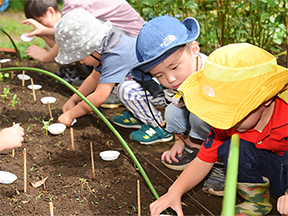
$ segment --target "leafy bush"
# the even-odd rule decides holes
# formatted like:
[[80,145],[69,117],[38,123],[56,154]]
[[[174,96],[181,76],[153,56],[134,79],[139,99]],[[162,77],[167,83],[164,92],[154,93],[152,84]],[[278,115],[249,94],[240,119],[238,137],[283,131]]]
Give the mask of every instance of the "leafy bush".
[[164,0],[127,0],[139,13],[147,21],[155,17],[163,15],[170,15],[178,18],[182,20],[190,16],[197,19],[201,27],[201,32],[198,41],[205,53],[209,53],[218,47],[231,43],[242,42],[246,42],[251,43],[269,51],[276,53],[281,51],[280,45],[286,43],[287,28],[285,22],[288,15],[287,8],[287,0],[238,0],[236,1],[224,0]]

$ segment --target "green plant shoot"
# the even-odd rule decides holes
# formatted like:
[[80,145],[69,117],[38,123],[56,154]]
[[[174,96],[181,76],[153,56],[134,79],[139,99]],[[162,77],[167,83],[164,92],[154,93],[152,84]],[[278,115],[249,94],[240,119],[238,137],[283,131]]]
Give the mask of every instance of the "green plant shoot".
[[15,107],[18,102],[20,106],[20,102],[15,99],[17,99],[17,95],[16,94],[12,97],[14,98],[11,100],[11,105],[15,111]]
[[5,103],[5,99],[10,99],[8,97],[9,91],[10,93],[10,88],[4,88],[3,90],[3,94],[1,94],[2,99],[3,103]]
[[54,118],[50,118],[48,121],[44,121],[44,119],[42,120],[43,126],[42,128],[45,129],[46,133],[47,136],[48,134],[48,129],[50,121],[54,120],[52,119]]

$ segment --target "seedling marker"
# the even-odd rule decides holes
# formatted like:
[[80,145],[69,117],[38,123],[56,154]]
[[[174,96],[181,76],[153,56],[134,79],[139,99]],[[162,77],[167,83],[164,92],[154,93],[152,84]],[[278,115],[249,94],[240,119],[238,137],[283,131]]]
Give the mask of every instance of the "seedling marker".
[[141,181],[137,180],[137,187],[138,201],[138,216],[141,216],[141,212],[140,197],[140,182]]
[[49,202],[50,216],[53,216],[54,215],[53,210],[53,203],[51,202]]
[[23,149],[24,157],[24,193],[28,192],[27,191],[27,177],[26,162],[26,148]]
[[90,143],[91,155],[92,170],[92,178],[95,179],[95,173],[94,162],[93,151],[93,147],[92,143]]
[[73,127],[70,127],[71,138],[72,150],[74,153],[74,138],[73,131]]
[[[33,95],[34,102],[36,102],[36,96],[34,86],[33,78],[31,78],[32,91]],[[24,78],[24,75],[23,76]]]
[[51,103],[47,102],[48,108],[49,109],[50,119],[54,120],[53,119],[52,112],[51,111],[50,104]]
[[25,85],[25,80],[24,75],[25,77],[25,71],[23,69],[22,74],[22,87],[26,86]]

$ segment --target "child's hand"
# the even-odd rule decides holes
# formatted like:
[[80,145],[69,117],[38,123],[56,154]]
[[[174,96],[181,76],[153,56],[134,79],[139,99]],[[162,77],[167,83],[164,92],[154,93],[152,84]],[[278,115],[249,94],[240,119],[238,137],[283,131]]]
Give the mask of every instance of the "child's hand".
[[150,210],[151,216],[157,216],[163,211],[169,207],[170,207],[174,210],[175,210],[178,216],[183,216],[183,213],[181,205],[181,197],[179,198],[172,193],[168,191],[168,192],[154,202],[150,204]]
[[28,56],[32,57],[33,59],[43,63],[44,61],[44,57],[47,55],[48,51],[42,48],[35,45],[32,45],[28,47],[25,52],[27,55]]
[[166,157],[166,159],[168,163],[172,163],[172,160],[176,162],[178,162],[178,159],[176,157],[177,153],[180,158],[182,155],[182,153],[185,147],[185,145],[183,141],[179,140],[180,141],[175,141],[175,142],[172,148],[168,151],[166,151],[162,154],[161,159],[163,161],[164,161]]
[[62,107],[63,114],[64,113],[68,111],[73,108],[73,107],[77,105],[77,104],[71,97]]
[[70,126],[74,119],[75,118],[71,118],[69,114],[71,113],[68,112],[66,112],[64,113],[58,117],[58,122],[67,125],[65,126]]
[[34,29],[35,30],[30,31],[27,36],[29,37],[36,36],[41,36],[45,35],[45,31],[47,27],[46,27],[37,21],[33,19],[29,18],[31,19],[27,19],[23,21],[22,20],[22,24],[29,25],[33,25]]
[[288,215],[288,194],[287,194],[285,195],[284,195],[278,198],[277,204],[277,208],[278,212],[282,215]]
[[0,151],[7,149],[12,149],[16,148],[21,147],[22,143],[24,139],[23,137],[24,135],[24,129],[17,124],[11,127],[3,129],[0,133]]

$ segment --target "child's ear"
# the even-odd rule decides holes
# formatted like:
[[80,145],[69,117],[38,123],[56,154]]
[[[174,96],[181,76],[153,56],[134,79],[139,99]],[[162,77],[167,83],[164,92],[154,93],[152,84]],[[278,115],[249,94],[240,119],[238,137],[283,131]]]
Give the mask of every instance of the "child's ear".
[[51,15],[55,15],[56,13],[55,9],[53,7],[49,6],[46,12],[46,13],[50,13]]
[[196,41],[192,41],[194,42],[191,42],[191,52],[193,55],[193,56],[197,57],[199,55],[200,51],[200,49],[198,43]]

